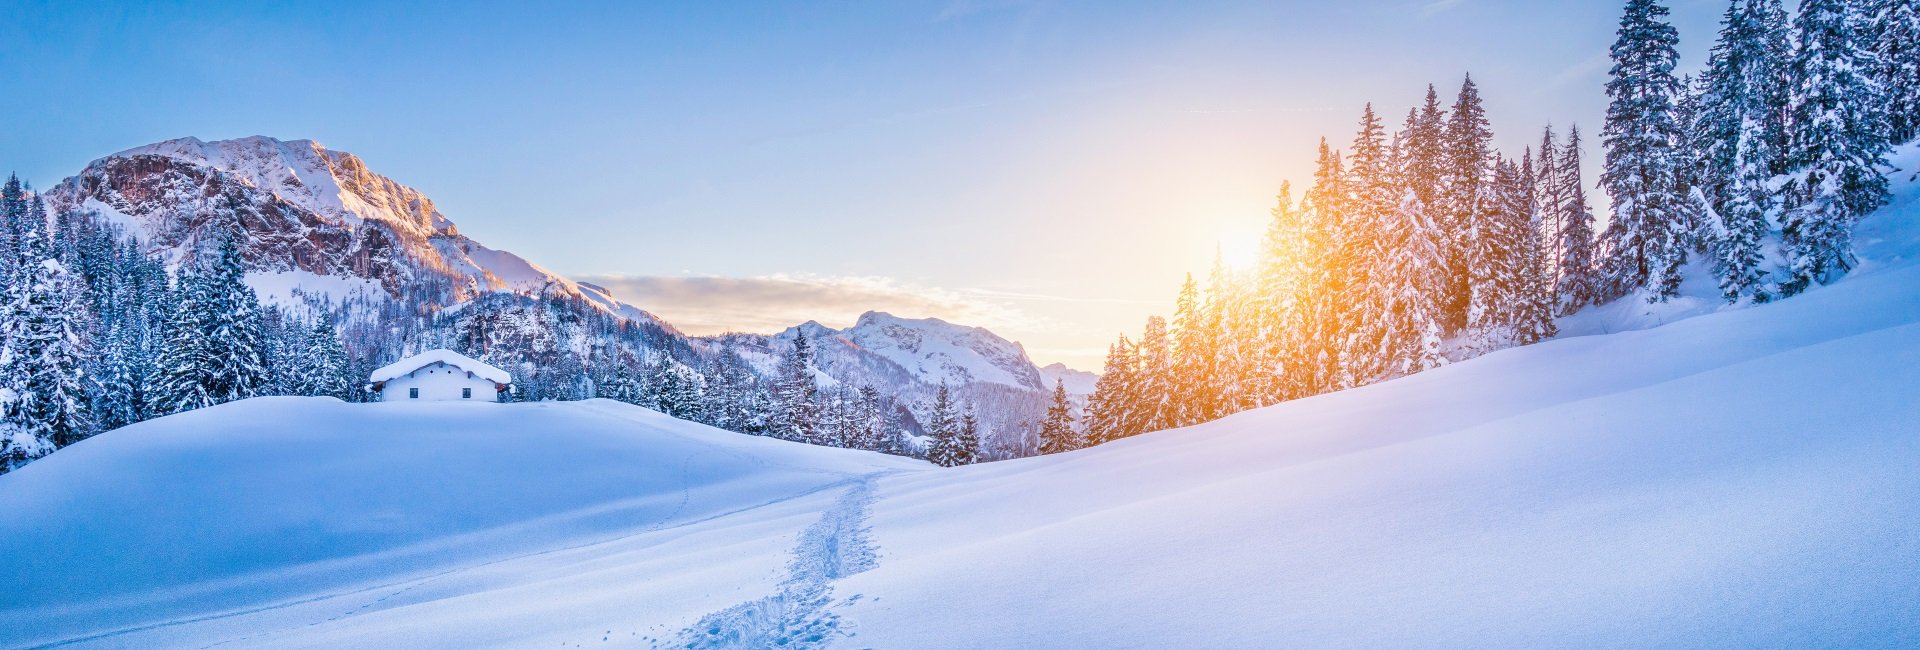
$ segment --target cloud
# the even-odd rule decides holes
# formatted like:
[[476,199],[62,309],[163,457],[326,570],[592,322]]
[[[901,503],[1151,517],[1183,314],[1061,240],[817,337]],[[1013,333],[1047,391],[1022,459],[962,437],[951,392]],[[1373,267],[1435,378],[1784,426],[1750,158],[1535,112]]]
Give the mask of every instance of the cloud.
[[960,291],[923,287],[884,277],[846,276],[839,277],[779,274],[755,277],[590,275],[575,278],[610,289],[618,299],[657,314],[680,329],[696,336],[731,331],[772,333],[812,319],[836,328],[850,325],[865,311],[883,311],[907,318],[937,317],[954,323],[998,329],[1025,329],[1041,325],[1036,319],[987,292]]
[[1610,52],[1602,51],[1590,55],[1585,58],[1558,71],[1547,80],[1547,87],[1556,88],[1575,82],[1584,82],[1595,78],[1606,73],[1613,66]]
[[1434,0],[1424,4],[1419,11],[1423,17],[1429,17],[1448,10],[1463,3],[1465,0]]

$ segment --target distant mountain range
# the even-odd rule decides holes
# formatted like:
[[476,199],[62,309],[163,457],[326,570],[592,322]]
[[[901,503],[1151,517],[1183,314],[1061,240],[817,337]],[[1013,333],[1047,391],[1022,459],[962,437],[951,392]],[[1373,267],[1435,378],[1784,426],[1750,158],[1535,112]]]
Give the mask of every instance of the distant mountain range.
[[1037,368],[1020,345],[981,328],[869,311],[852,326],[837,330],[811,321],[773,335],[741,334],[695,337],[680,333],[662,319],[596,285],[569,280],[513,253],[486,246],[468,237],[421,192],[371,170],[359,157],[310,141],[254,137],[216,141],[181,138],[129,149],[97,160],[44,193],[51,208],[90,211],[127,229],[153,253],[175,263],[192,260],[222,228],[242,233],[242,252],[251,268],[248,281],[267,300],[287,307],[338,310],[349,304],[432,315],[492,293],[571,297],[618,319],[654,327],[693,351],[708,352],[730,345],[764,374],[802,331],[815,341],[823,385],[845,382],[876,386],[910,400],[924,398],[942,381],[986,410],[1006,411],[993,418],[1005,426],[1027,417],[1060,378],[1077,396],[1090,392],[1093,375],[1058,365]]

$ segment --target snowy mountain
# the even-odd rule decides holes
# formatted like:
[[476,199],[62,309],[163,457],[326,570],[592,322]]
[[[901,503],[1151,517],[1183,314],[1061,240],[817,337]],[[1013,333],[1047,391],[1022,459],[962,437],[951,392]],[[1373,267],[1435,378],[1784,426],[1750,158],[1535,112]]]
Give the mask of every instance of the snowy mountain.
[[[603,286],[570,281],[522,257],[472,241],[422,193],[371,170],[359,157],[309,141],[253,137],[208,142],[189,137],[138,147],[95,160],[79,173],[44,193],[52,209],[91,212],[122,226],[154,253],[174,263],[193,260],[222,229],[242,233],[241,252],[250,268],[246,281],[271,304],[338,309],[348,301],[364,306],[348,312],[367,320],[382,312],[415,330],[420,316],[441,317],[444,340],[425,341],[411,328],[396,347],[451,346],[477,354],[501,346],[520,352],[517,360],[547,369],[579,366],[588,355],[604,353],[645,359],[662,353],[698,367],[698,358],[730,344],[764,373],[770,371],[795,334],[804,329],[817,340],[823,384],[872,385],[908,404],[922,402],[943,379],[977,404],[993,429],[1021,428],[1038,414],[1039,393],[1050,387],[1019,345],[984,329],[870,312],[844,331],[808,323],[774,336],[687,337],[653,314],[621,301]],[[639,333],[616,340],[576,311],[575,303],[638,326]],[[390,323],[360,323],[362,337],[395,331]],[[561,298],[536,302],[491,298],[499,292]],[[542,377],[550,384],[567,378]]]
[[423,289],[442,289],[453,302],[487,291],[556,292],[584,299],[602,310],[630,319],[657,321],[652,315],[614,299],[605,289],[584,287],[511,253],[490,248],[468,238],[420,192],[370,170],[359,157],[306,140],[283,141],[263,136],[208,142],[188,137],[137,147],[99,159],[45,193],[52,208],[91,211],[125,227],[152,251],[176,262],[191,259],[221,227],[243,231],[243,253],[255,272],[248,279],[262,293],[285,302],[299,296],[400,298]]
[[1050,387],[1057,381],[1064,385],[1065,389],[1070,396],[1083,398],[1092,394],[1099,377],[1096,373],[1069,368],[1065,364],[1055,362],[1039,369],[1044,384]]
[[1861,226],[1864,267],[1844,280],[1774,304],[1709,313],[1648,329],[1567,338],[1499,352],[1408,377],[1068,453],[949,469],[864,453],[730,434],[609,401],[520,404],[348,404],[313,398],[264,398],[216,406],[109,431],[0,478],[0,584],[0,646],[533,647],[601,644],[622,647],[1179,647],[1906,646],[1919,639],[1920,405],[1909,394],[1920,378],[1920,194],[1906,183],[1896,204]]
[[770,365],[803,331],[823,357],[819,366],[835,380],[880,385],[922,384],[932,386],[943,381],[954,387],[972,384],[993,384],[1029,391],[1044,390],[1040,372],[1020,345],[982,328],[952,324],[936,318],[909,319],[871,310],[861,315],[853,326],[838,330],[810,321],[770,336],[750,335],[729,335],[711,338],[716,341],[750,345],[764,352],[759,362]]
[[927,416],[935,389],[944,381],[961,401],[975,406],[989,434],[1025,435],[1043,413],[1052,388],[1018,342],[1007,340],[983,328],[953,324],[936,318],[908,319],[881,312],[866,312],[852,326],[838,330],[811,320],[773,335],[731,334],[696,339],[712,347],[733,349],[764,374],[770,374],[801,333],[805,333],[813,349],[815,366],[823,387],[868,385],[900,400],[919,416]]

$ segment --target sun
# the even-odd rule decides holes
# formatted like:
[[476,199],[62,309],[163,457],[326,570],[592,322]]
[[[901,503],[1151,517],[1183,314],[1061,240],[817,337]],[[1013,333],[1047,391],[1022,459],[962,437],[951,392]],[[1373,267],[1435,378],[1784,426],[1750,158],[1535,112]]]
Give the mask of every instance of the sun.
[[1222,234],[1218,241],[1218,251],[1224,263],[1229,267],[1236,270],[1248,270],[1254,268],[1258,261],[1261,242],[1257,236],[1246,232],[1236,231]]

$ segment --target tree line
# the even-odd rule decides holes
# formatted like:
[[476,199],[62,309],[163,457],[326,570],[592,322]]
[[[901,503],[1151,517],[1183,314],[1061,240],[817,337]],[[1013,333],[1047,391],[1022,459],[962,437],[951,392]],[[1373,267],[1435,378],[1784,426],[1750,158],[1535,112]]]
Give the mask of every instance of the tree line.
[[1920,129],[1920,19],[1913,0],[1804,0],[1791,17],[1779,0],[1734,0],[1706,66],[1698,76],[1676,77],[1678,35],[1659,0],[1628,0],[1610,53],[1609,104],[1599,138],[1605,154],[1598,184],[1610,198],[1611,216],[1601,228],[1589,204],[1581,168],[1584,142],[1577,125],[1561,135],[1550,126],[1517,157],[1496,151],[1477,85],[1468,75],[1450,106],[1443,108],[1433,87],[1390,134],[1370,103],[1363,109],[1352,143],[1342,151],[1322,141],[1312,182],[1297,202],[1283,182],[1255,270],[1235,272],[1217,261],[1203,289],[1190,275],[1177,296],[1172,320],[1152,316],[1136,339],[1123,336],[1112,344],[1082,427],[1050,427],[1049,450],[1072,449],[1146,432],[1205,422],[1234,412],[1402,376],[1503,348],[1533,343],[1556,335],[1556,319],[1588,306],[1623,299],[1663,302],[1677,296],[1689,262],[1709,269],[1728,303],[1774,301],[1838,279],[1857,264],[1850,235],[1857,221],[1887,201],[1886,155]]
[[304,317],[276,308],[264,308],[247,285],[234,231],[226,230],[207,244],[208,253],[183,262],[175,274],[118,228],[90,215],[66,212],[49,215],[42,201],[15,176],[0,185],[0,277],[6,288],[0,296],[0,472],[107,430],[168,414],[259,395],[324,395],[352,399],[359,383],[342,342],[329,319]]

